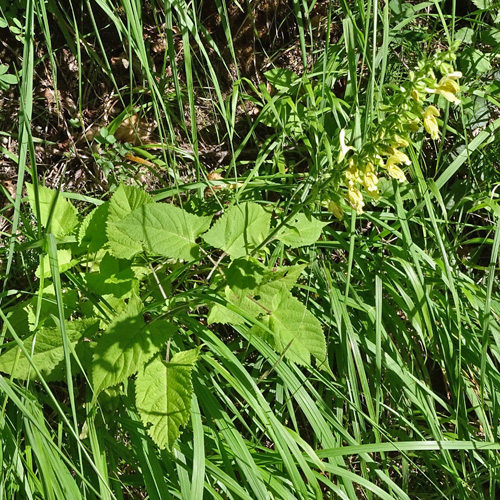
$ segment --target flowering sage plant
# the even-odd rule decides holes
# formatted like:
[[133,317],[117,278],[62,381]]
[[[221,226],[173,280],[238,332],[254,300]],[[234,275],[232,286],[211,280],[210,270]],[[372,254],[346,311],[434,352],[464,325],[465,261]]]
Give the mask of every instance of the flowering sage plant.
[[[339,135],[339,148],[338,163],[344,166],[340,189],[348,203],[358,213],[362,213],[365,204],[364,195],[376,200],[380,197],[377,184],[381,172],[402,183],[407,180],[403,168],[411,163],[407,154],[403,151],[412,141],[412,134],[419,132],[423,128],[433,140],[439,140],[440,131],[437,119],[440,115],[434,96],[440,95],[453,104],[460,104],[458,96],[460,88],[457,80],[463,75],[452,67],[458,44],[443,52],[439,52],[424,62],[420,63],[417,69],[409,73],[409,79],[400,86],[387,85],[383,103],[376,112],[378,117],[358,149],[346,142],[347,131],[343,128]],[[331,199],[327,202],[328,209],[337,217],[341,218],[343,214],[339,204]]]

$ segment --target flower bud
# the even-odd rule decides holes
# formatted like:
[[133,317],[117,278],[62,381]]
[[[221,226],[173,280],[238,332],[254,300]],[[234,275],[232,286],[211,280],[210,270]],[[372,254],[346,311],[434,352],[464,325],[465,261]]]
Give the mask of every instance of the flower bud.
[[332,201],[328,201],[328,209],[337,219],[342,220],[343,218],[343,210],[341,206],[336,203]]

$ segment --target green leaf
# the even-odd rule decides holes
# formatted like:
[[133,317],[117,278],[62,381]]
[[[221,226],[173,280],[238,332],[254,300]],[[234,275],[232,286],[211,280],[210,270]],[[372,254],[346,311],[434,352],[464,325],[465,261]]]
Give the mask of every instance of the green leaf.
[[128,239],[133,241],[134,245],[133,250],[128,249],[128,256],[132,256],[143,248],[150,253],[176,259],[182,259],[188,261],[197,259],[199,255],[199,247],[196,241],[200,234],[207,230],[211,220],[210,216],[202,217],[196,216],[170,204],[154,204],[146,204],[135,210],[122,220],[108,226],[108,237],[115,242],[121,240],[124,236]]
[[283,266],[279,267],[275,270],[269,271],[264,275],[263,284],[275,283],[277,282],[284,288],[289,291],[293,288],[299,277],[306,267],[305,263],[300,265],[288,266]]
[[105,202],[105,203],[97,207],[85,218],[80,227],[79,234],[79,242],[82,247],[86,248],[89,253],[94,253],[103,248],[107,241],[106,230],[106,223],[108,216],[110,202]]
[[[57,255],[59,274],[74,266],[79,260],[72,260],[72,254],[70,250],[66,249],[57,249]],[[43,262],[36,268],[35,275],[39,278],[41,277],[42,269],[42,263],[43,265],[43,277],[51,277],[50,263],[48,254],[43,256]]]
[[260,262],[252,258],[238,258],[233,261],[227,269],[225,273],[228,285],[231,289],[233,293],[241,299],[247,294],[252,291],[261,283],[264,276],[265,268]]
[[297,82],[300,78],[297,74],[290,70],[285,68],[276,68],[265,72],[264,75],[269,82],[275,87],[279,90],[288,90],[296,80]]
[[328,224],[321,222],[313,217],[300,213],[296,215],[281,228],[277,234],[276,238],[292,248],[296,248],[302,246],[311,245],[317,242],[321,234],[323,227]]
[[189,419],[193,388],[191,372],[199,354],[199,348],[176,353],[170,362],[166,362],[157,357],[143,368],[138,374],[136,384],[136,405],[145,426],[152,424],[148,429],[148,433],[161,450],[165,448],[171,449],[180,434],[180,428],[186,424]]
[[[254,270],[257,275],[255,279],[259,281],[260,285],[255,287],[251,290],[246,290],[242,289],[235,283],[237,275],[236,271],[233,271],[234,279],[230,279],[231,274],[227,278],[229,286],[225,286],[224,297],[228,302],[242,308],[249,314],[257,318],[265,311],[266,305],[272,306],[269,295],[274,293],[274,287],[288,291],[292,289],[301,273],[305,269],[306,265],[297,265],[293,266],[282,266],[275,270],[265,272],[263,277],[258,277],[258,271]],[[207,320],[209,324],[216,323],[237,325],[245,322],[244,318],[235,312],[220,304],[214,304],[211,309]],[[236,259],[231,266],[238,265],[242,259]],[[261,300],[264,296],[264,302]]]
[[85,279],[90,290],[100,296],[107,295],[111,295],[118,298],[127,296],[132,291],[138,288],[138,280],[133,268],[130,266],[130,262],[122,259],[117,259],[106,252],[100,263],[99,273],[89,273],[85,274]]
[[[33,297],[29,302],[26,308],[27,315],[30,331],[34,331],[36,326],[53,326],[57,326],[54,320],[54,317],[58,317],[59,312],[58,308],[53,283],[44,288],[40,311],[39,324],[36,325],[36,314],[38,297]],[[78,301],[78,294],[77,290],[71,289],[63,289],[62,293],[64,308],[64,315],[65,319],[69,319],[76,309]]]
[[[267,330],[257,325],[253,325],[252,332],[264,338],[279,352],[286,350],[285,356],[296,363],[310,365],[312,355],[321,363],[326,359],[326,341],[319,321],[303,304],[289,292],[305,267],[305,265],[280,268],[276,271],[267,272],[262,279],[262,283],[244,297],[240,296],[228,286],[225,290],[225,300],[243,310],[246,315],[257,319],[273,333],[272,337]],[[209,323],[213,322],[237,325],[244,322],[242,316],[222,305],[216,304],[212,308],[208,318]]]
[[[55,190],[38,185],[38,194],[40,206],[40,222],[47,231],[53,234],[57,237],[60,237],[70,233],[75,228],[78,223],[77,209],[67,200],[65,199]],[[35,194],[32,184],[26,183],[29,203],[33,212],[36,213]],[[50,216],[50,227],[47,227],[49,223]]]
[[500,43],[500,29],[492,27],[488,27],[490,28],[483,31],[482,29],[480,35],[482,42],[491,46],[495,47],[499,45]]
[[472,1],[477,8],[482,10],[486,10],[491,9],[496,6],[496,0],[472,0]]
[[[282,267],[273,275],[274,279],[259,287],[254,298],[261,307],[260,319],[274,334],[271,339],[266,331],[258,327],[254,327],[254,332],[259,334],[268,340],[278,352],[282,352],[290,343],[285,356],[296,363],[310,365],[311,355],[315,357],[319,362],[323,362],[326,357],[326,341],[319,321],[302,303],[291,294],[290,290],[305,266]],[[268,309],[268,313],[262,315],[262,306]],[[252,307],[253,313],[257,310]]]
[[109,246],[112,253],[115,257],[126,259],[130,259],[142,250],[140,242],[136,241],[125,232],[123,232],[116,228],[116,224],[120,222],[135,210],[147,204],[153,203],[153,201],[147,193],[137,188],[130,186],[120,185],[114,194],[110,201],[107,220],[106,232],[109,242]]
[[126,186],[121,184],[113,195],[110,201],[109,206],[108,222],[114,223],[120,221],[137,208],[149,203],[153,203],[153,201],[149,195],[144,191],[132,186]]
[[463,99],[462,107],[464,114],[464,122],[466,127],[472,130],[485,127],[490,122],[491,114],[487,101],[481,97],[474,95]]
[[[22,342],[27,351],[32,354],[32,358],[33,362],[41,372],[43,376],[54,380],[61,377],[54,377],[53,373],[61,369],[64,358],[64,352],[61,332],[59,328],[49,327],[45,327],[39,329],[36,333],[29,336]],[[0,356],[0,371],[11,374],[13,378],[27,379],[29,372],[32,378],[35,378],[35,373],[29,361],[20,350],[15,342],[14,345]],[[78,319],[64,323],[69,341],[74,345],[83,337],[93,337],[97,331],[98,322],[94,319]]]
[[463,43],[465,44],[469,44],[473,42],[474,38],[475,32],[472,28],[468,27],[464,27],[462,28],[456,32],[455,36],[455,40],[459,40]]
[[5,84],[8,85],[13,85],[18,83],[18,78],[15,76],[17,75],[9,74],[4,74],[0,76],[0,81]]
[[159,321],[149,324],[145,323],[142,313],[132,316],[128,315],[129,311],[111,323],[105,333],[97,340],[93,360],[92,376],[95,396],[102,390],[122,382],[127,378],[137,372],[153,355],[159,351],[164,343],[176,332],[176,328],[171,324],[165,321]]
[[[7,310],[7,317],[13,329],[22,337],[24,337],[23,332],[33,332],[35,329],[43,326],[48,327],[56,327],[57,325],[53,317],[58,318],[58,308],[53,285],[52,283],[39,292],[41,300],[38,295],[31,298],[25,301],[19,302],[14,306]],[[74,312],[78,301],[78,294],[76,290],[72,289],[63,289],[62,293],[64,308],[64,315],[65,319],[69,319]],[[40,301],[40,308],[37,325],[37,317],[36,313],[39,299]]]
[[[236,325],[242,324],[246,321],[240,315],[232,311],[223,305],[217,303],[212,306],[207,319],[208,324],[212,324],[214,323]],[[228,286],[226,290],[230,290]]]
[[492,67],[490,62],[491,54],[486,53],[481,50],[474,48],[474,46],[470,46],[462,50],[458,60],[460,68],[465,74],[471,74],[484,73],[490,71]]
[[[314,316],[300,301],[284,290],[279,290],[272,298],[272,311],[261,318],[261,322],[273,332],[272,338],[265,329],[258,326],[252,327],[252,332],[258,334],[267,339],[277,352],[283,352],[287,348],[285,355],[290,360],[300,364],[310,365],[312,354],[321,364],[326,358],[326,342],[320,323]],[[265,298],[260,301],[266,302]]]
[[265,210],[261,206],[251,202],[231,206],[203,237],[208,244],[215,247],[223,250],[234,259],[248,255],[257,247],[261,244],[269,233],[271,214]]

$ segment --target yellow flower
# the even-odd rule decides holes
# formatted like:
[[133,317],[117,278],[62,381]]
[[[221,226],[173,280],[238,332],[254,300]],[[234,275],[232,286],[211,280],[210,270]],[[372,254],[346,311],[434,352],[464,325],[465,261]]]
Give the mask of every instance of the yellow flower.
[[451,80],[444,80],[446,81],[441,80],[437,89],[436,88],[436,92],[440,94],[447,99],[447,100],[456,104],[460,103],[460,100],[456,96],[460,89],[458,85],[455,81]]
[[345,171],[344,175],[348,182],[347,182],[349,186],[354,186],[356,183],[361,182],[360,173],[360,172],[352,158],[350,158],[349,161],[349,168]]
[[390,176],[400,182],[405,182],[406,178],[404,172],[397,166],[393,164],[388,164],[386,168]]
[[456,96],[460,90],[459,86],[456,80],[463,75],[459,72],[454,72],[442,77],[435,89],[427,89],[431,93],[436,93],[441,95],[449,101],[455,104],[461,103],[460,101]]
[[409,145],[408,141],[401,137],[397,135],[396,134],[393,138],[394,144],[391,146],[395,148],[401,147],[405,148],[409,146]]
[[404,153],[395,148],[390,147],[392,148],[389,148],[388,153],[392,159],[392,163],[398,164],[401,163],[405,163],[407,166],[411,163],[407,155]]
[[343,218],[343,210],[341,206],[340,206],[336,203],[332,201],[329,201],[328,205],[328,209],[337,219],[342,220]]
[[424,117],[424,126],[426,130],[434,140],[439,139],[439,127],[436,118],[440,114],[438,109],[431,105],[425,110],[423,117]]
[[347,195],[347,199],[352,208],[359,214],[363,213],[363,209],[364,203],[362,195],[360,191],[354,186],[350,186]]
[[340,163],[345,157],[348,151],[355,149],[351,146],[347,146],[345,143],[345,129],[341,129],[339,136],[340,146],[341,149],[338,156],[338,162]]
[[416,101],[417,103],[421,102],[420,96],[417,90],[416,91],[415,89],[411,91],[411,96],[415,102]]
[[365,168],[363,179],[363,184],[368,193],[374,196],[378,196],[378,190],[377,186],[378,182],[378,179],[375,172],[375,169],[372,163],[368,163]]
[[406,178],[404,172],[396,165],[402,162],[402,160],[396,156],[391,156],[387,161],[385,167],[390,176],[400,182],[405,182]]

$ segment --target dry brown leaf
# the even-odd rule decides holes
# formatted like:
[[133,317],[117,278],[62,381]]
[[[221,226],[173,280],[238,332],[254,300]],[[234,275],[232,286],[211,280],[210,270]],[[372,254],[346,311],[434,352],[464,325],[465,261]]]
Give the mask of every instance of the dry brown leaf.
[[155,126],[141,119],[138,114],[134,114],[123,121],[114,133],[115,138],[120,142],[133,144],[135,147],[145,143],[151,142],[151,135]]
[[[239,182],[236,183],[232,182],[224,185],[212,185],[206,188],[204,192],[204,197],[210,197],[214,195],[216,191],[219,191],[223,189],[235,189],[242,186],[243,184]],[[224,180],[224,177],[220,174],[216,172],[213,172],[209,174],[208,173],[207,178],[209,181],[213,181]]]
[[223,176],[216,172],[212,172],[207,175],[207,179],[211,181],[214,180],[222,180],[223,178]]
[[[207,187],[204,192],[204,197],[209,197],[214,196],[215,192],[220,190],[224,188],[226,186],[220,185],[213,185],[208,187]],[[223,176],[216,172],[212,172],[207,175],[207,180],[212,181],[223,180]]]
[[18,184],[11,180],[3,180],[5,181],[1,181],[2,186],[4,187],[14,201],[15,197],[16,198],[17,185]]

